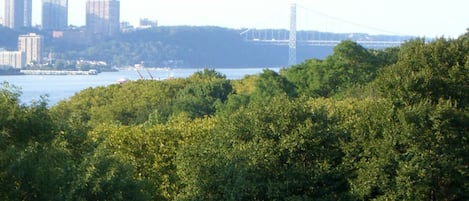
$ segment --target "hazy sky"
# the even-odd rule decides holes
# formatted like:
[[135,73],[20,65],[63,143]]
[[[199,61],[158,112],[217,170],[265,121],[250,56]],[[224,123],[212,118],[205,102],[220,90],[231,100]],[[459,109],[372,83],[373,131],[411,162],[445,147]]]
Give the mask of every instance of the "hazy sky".
[[[160,25],[211,25],[234,28],[289,28],[289,9],[290,3],[294,2],[298,4],[298,28],[311,30],[349,32],[365,32],[374,34],[385,33],[392,33],[431,37],[440,36],[456,37],[464,33],[469,26],[469,0],[298,0],[294,1],[288,0],[121,0],[121,20],[136,24],[139,18],[147,18],[158,20]],[[69,0],[69,24],[85,25],[85,0]],[[41,0],[33,0],[33,24],[40,24],[41,20],[40,6]],[[3,17],[3,5],[0,12]],[[0,0],[2,6],[5,0]]]

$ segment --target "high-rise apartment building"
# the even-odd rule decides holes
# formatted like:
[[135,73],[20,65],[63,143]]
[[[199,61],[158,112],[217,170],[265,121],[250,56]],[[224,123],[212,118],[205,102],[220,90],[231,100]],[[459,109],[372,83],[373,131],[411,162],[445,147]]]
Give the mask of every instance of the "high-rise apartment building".
[[25,27],[31,27],[32,23],[32,0],[5,0],[4,19],[4,26],[14,29],[17,29]]
[[68,24],[68,0],[43,0],[42,9],[42,26],[44,30],[63,30],[67,28]]
[[19,51],[8,51],[0,50],[0,68],[4,67],[11,68],[15,68],[19,69],[25,66],[25,55],[23,52]]
[[26,60],[26,64],[38,63],[42,63],[42,53],[43,37],[34,33],[31,33],[27,35],[20,35],[18,39],[18,47],[19,51],[24,52],[26,56],[25,55]]
[[87,0],[86,9],[86,24],[88,33],[97,36],[112,36],[118,34],[120,31],[120,0]]

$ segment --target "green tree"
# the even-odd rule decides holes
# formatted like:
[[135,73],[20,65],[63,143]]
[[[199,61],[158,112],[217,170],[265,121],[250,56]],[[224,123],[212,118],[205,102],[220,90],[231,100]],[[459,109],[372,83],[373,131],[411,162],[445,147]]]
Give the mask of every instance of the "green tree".
[[388,199],[395,200],[398,198],[392,197],[396,184],[395,185],[397,167],[399,163],[399,150],[402,149],[401,140],[401,129],[396,117],[396,110],[387,99],[372,98],[362,99],[345,99],[340,101],[326,102],[327,110],[331,113],[336,113],[338,120],[337,127],[346,134],[346,140],[342,141],[341,148],[344,153],[343,164],[346,171],[351,193],[361,200],[384,200]]
[[179,92],[174,103],[174,113],[178,114],[182,112],[188,113],[190,117],[194,118],[198,117],[202,117],[207,115],[211,115],[215,114],[217,104],[222,104],[228,99],[228,95],[232,93],[232,86],[228,80],[220,80],[207,83],[203,83],[190,85],[185,88]]
[[469,186],[468,182],[469,174],[469,168],[467,165],[469,161],[467,154],[469,150],[467,134],[469,117],[467,111],[462,111],[456,108],[454,103],[447,101],[442,101],[433,106],[429,100],[406,108],[400,114],[400,118],[402,122],[402,143],[404,148],[400,156],[399,168],[396,173],[396,199],[407,200],[432,200],[436,201],[445,200],[465,200],[469,199]]
[[191,118],[201,117],[215,114],[217,106],[224,103],[228,98],[229,95],[233,93],[233,88],[229,80],[226,80],[225,76],[213,70],[206,69],[195,73],[187,79],[190,83],[176,95],[173,106],[173,111],[176,115],[183,112],[187,113]]
[[[73,176],[73,180],[70,191],[67,195],[67,200],[148,200],[149,196],[144,181],[138,177],[138,173],[136,167],[136,160],[135,155],[128,153],[129,149],[133,150],[135,154],[139,154],[144,159],[142,154],[134,141],[130,141],[131,137],[139,137],[143,136],[139,130],[125,127],[121,127],[114,125],[103,125],[89,132],[87,137],[95,148],[91,150],[78,162],[76,172]],[[148,139],[139,139],[143,142],[148,142]],[[129,145],[123,144],[126,139]],[[136,146],[131,148],[131,145]]]
[[177,161],[183,162],[180,173],[184,188],[180,200],[348,200],[352,198],[348,195],[348,185],[340,166],[342,154],[339,148],[341,139],[340,132],[336,132],[333,119],[329,119],[326,111],[321,108],[312,109],[302,100],[290,100],[285,96],[272,97],[271,102],[252,102],[245,108],[241,108],[234,113],[221,116],[219,120],[207,120],[208,125],[215,123],[212,129],[202,131],[196,130],[186,144],[181,147],[181,158]]
[[264,101],[268,101],[274,97],[279,96],[287,95],[289,97],[296,97],[297,93],[294,85],[288,81],[285,77],[280,75],[276,72],[268,69],[264,69],[264,70],[259,76],[255,84],[256,88],[252,95],[254,99]]
[[385,69],[378,77],[374,86],[377,89],[386,97],[390,98],[398,105],[411,105],[419,102],[423,100],[429,100],[436,103],[441,99],[452,100],[456,101],[459,107],[466,107],[469,100],[469,85],[468,81],[469,71],[468,59],[467,55],[469,50],[468,45],[467,38],[461,37],[457,40],[449,40],[442,38],[428,44],[422,39],[411,41],[403,45],[399,55],[399,59],[396,64]]
[[19,100],[20,91],[7,83],[3,83],[0,89],[0,108],[2,111],[0,118],[0,199],[5,200],[62,200],[67,188],[68,174],[71,168],[70,157],[66,149],[63,149],[61,142],[55,140],[56,130],[53,120],[48,111],[46,101],[42,100],[26,105],[21,104]]
[[345,91],[349,88],[358,85],[363,85],[373,80],[376,76],[378,70],[383,67],[390,64],[395,61],[396,50],[387,50],[383,51],[369,50],[352,41],[347,40],[340,43],[334,49],[334,53],[326,58],[324,61],[316,60],[310,60],[289,69],[281,71],[290,81],[296,85],[298,91],[302,94],[311,97],[331,97]]
[[178,91],[185,87],[188,82],[184,78],[164,81],[142,80],[130,82],[120,85],[116,84],[105,87],[90,88],[84,90],[69,99],[71,100],[61,102],[52,108],[59,118],[64,119],[74,119],[73,123],[82,122],[85,127],[94,127],[102,123],[118,122],[127,125],[131,125],[143,123],[147,121],[150,114],[157,110],[160,114],[161,120],[165,121],[173,113],[172,108],[174,100]]

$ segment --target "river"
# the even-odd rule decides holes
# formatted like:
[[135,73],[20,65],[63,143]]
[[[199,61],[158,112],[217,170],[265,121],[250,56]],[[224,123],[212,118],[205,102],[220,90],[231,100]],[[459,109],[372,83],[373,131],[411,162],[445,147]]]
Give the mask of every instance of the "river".
[[[47,95],[48,102],[51,106],[62,100],[64,100],[72,96],[82,90],[91,87],[106,86],[112,84],[116,84],[119,79],[137,80],[141,78],[139,74],[140,73],[144,79],[150,79],[151,77],[162,80],[170,77],[179,78],[184,78],[189,76],[196,72],[204,69],[190,68],[173,68],[171,69],[152,69],[147,72],[147,70],[121,70],[117,72],[104,72],[97,75],[67,75],[63,76],[49,75],[26,75],[4,76],[0,76],[0,83],[7,82],[21,88],[22,94],[20,98],[23,103],[27,104],[32,101],[37,100],[43,95]],[[220,68],[215,70],[225,75],[229,79],[240,79],[247,75],[251,75],[260,73],[266,68]],[[281,68],[268,68],[278,72]]]

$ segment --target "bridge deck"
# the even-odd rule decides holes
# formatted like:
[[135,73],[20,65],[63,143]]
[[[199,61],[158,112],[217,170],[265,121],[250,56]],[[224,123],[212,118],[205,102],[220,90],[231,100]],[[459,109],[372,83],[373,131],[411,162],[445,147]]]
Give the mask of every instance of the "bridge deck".
[[[393,47],[400,46],[401,44],[405,42],[406,41],[373,41],[357,40],[353,42],[355,42],[363,46],[368,47]],[[298,45],[317,46],[335,46],[342,42],[342,40],[298,40],[297,43]],[[288,40],[274,40],[276,39],[269,40],[254,39],[250,40],[245,40],[247,41],[257,43],[263,43],[267,44],[269,43],[277,45],[288,45],[290,41]]]

